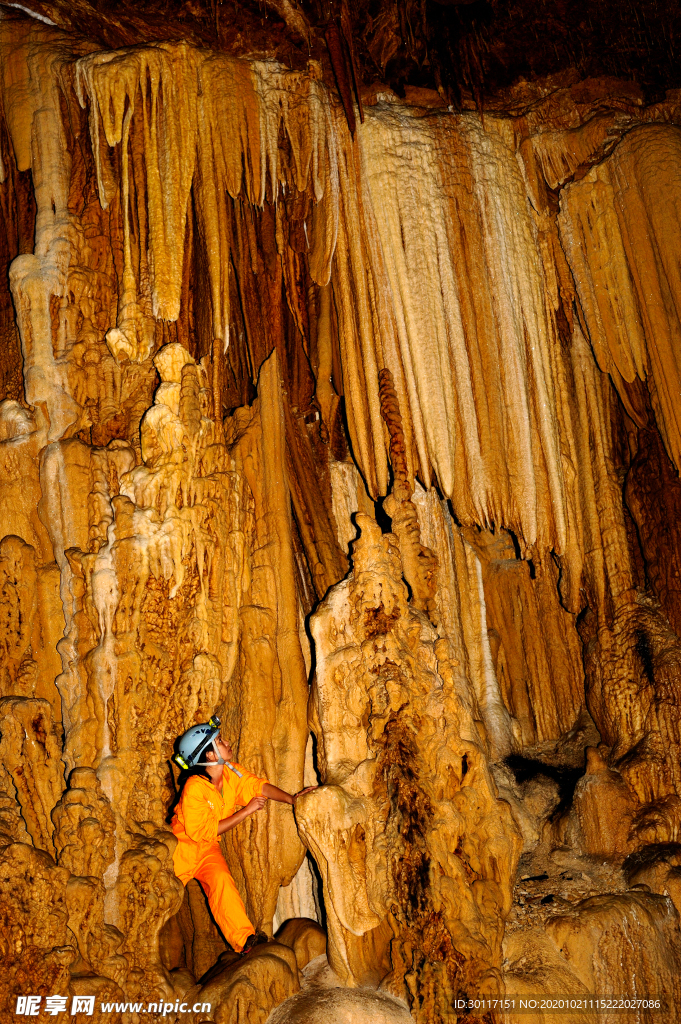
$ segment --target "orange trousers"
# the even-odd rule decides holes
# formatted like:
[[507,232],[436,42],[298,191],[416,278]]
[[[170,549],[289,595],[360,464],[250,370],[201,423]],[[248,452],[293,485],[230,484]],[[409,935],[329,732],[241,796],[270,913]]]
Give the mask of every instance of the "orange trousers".
[[[193,875],[201,884],[207,896],[212,914],[224,937],[237,952],[241,951],[246,940],[255,930],[246,913],[243,902],[218,845],[210,845],[202,855]],[[184,883],[190,879],[181,878]]]

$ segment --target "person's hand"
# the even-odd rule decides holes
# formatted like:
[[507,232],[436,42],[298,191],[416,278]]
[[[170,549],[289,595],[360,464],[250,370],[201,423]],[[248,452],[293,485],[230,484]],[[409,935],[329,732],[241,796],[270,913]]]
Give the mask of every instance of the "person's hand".
[[247,813],[252,814],[263,809],[267,802],[267,798],[261,795],[260,796],[256,796],[251,799],[246,806]]
[[306,794],[314,791],[320,787],[316,786],[311,786],[306,788],[293,795],[294,802],[299,797]]

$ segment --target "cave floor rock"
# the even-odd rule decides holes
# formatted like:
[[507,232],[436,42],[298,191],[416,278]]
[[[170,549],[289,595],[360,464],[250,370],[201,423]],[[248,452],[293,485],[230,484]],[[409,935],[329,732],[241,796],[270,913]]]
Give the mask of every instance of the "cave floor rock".
[[329,966],[325,954],[313,959],[300,973],[301,990],[274,1009],[267,1019],[266,1024],[412,1024],[413,1018],[403,1002],[385,993],[365,988],[344,988]]

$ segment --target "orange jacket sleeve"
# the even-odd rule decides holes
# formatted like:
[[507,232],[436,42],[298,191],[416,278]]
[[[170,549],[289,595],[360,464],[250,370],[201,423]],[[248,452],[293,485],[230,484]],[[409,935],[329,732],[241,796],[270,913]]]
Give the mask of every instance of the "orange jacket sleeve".
[[268,781],[258,777],[249,772],[240,765],[234,765],[242,774],[242,779],[236,779],[235,795],[236,801],[239,805],[244,806],[254,797],[261,795],[263,787]]
[[198,843],[212,843],[216,841],[219,818],[217,813],[212,809],[205,795],[201,782],[192,784],[191,778],[186,784],[181,800],[182,821],[186,835],[192,840]]

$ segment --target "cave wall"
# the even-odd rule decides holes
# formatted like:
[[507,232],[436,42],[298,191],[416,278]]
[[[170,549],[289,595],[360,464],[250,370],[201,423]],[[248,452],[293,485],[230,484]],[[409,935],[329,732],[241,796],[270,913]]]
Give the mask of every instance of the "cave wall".
[[[271,934],[287,917],[316,917],[326,927],[328,963],[344,987],[373,986],[404,1001],[419,1024],[457,1019],[452,1002],[464,993],[630,991],[623,942],[647,950],[635,972],[640,995],[679,987],[679,682],[679,329],[678,224],[681,115],[675,95],[647,108],[612,80],[557,87],[519,112],[451,112],[434,93],[409,106],[388,89],[371,93],[354,132],[315,60],[302,72],[267,59],[238,59],[181,41],[110,50],[24,17],[2,17],[2,232],[0,459],[0,792],[2,941],[8,965],[7,1020],[27,983],[43,995],[95,990],[105,998],[176,1000],[200,979],[224,1020],[261,1019],[298,988],[304,958],[283,941],[237,976],[214,967],[225,950],[195,882],[184,891],[172,871],[173,838],[165,822],[175,783],[169,760],[175,736],[218,711],[243,763],[288,791],[321,782],[295,809],[273,804],[223,840],[224,852],[255,925]],[[269,996],[247,1002],[265,976]]]

